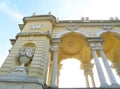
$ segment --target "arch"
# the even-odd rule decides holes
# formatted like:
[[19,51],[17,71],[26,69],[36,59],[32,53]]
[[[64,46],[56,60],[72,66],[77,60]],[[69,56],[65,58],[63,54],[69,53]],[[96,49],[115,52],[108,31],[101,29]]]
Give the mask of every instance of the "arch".
[[36,45],[33,43],[26,43],[22,46],[27,47],[36,48]]
[[[73,87],[77,88],[80,87],[86,87],[85,82],[84,73],[83,75],[83,70],[81,69],[80,68],[81,63],[79,59],[73,58],[67,58],[61,61],[62,68],[58,70],[61,72],[60,73],[59,80],[59,87],[61,88],[63,88],[68,87],[66,88],[70,87],[68,88]],[[82,78],[82,82],[81,80]]]
[[67,33],[74,32],[79,33],[86,37],[90,37],[90,34],[82,30],[75,30],[73,31],[69,30],[65,30],[63,31],[62,31],[56,34],[56,38],[60,38],[61,37],[65,34]]
[[102,30],[97,31],[95,34],[96,37],[100,37],[103,33],[112,32],[118,34],[120,34],[120,30],[116,29],[110,30],[106,30],[102,29]]

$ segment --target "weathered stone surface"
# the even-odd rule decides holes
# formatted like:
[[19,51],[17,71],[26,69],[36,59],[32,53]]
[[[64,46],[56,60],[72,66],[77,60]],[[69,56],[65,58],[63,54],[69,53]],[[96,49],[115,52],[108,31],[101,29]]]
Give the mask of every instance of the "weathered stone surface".
[[[50,15],[37,15],[39,16],[33,15],[35,16],[25,17],[23,20],[23,24],[19,25],[20,27],[21,32],[16,35],[16,39],[12,40],[12,47],[9,52],[9,54],[7,57],[0,70],[0,89],[43,89],[43,83],[45,83],[50,84],[52,71],[52,66],[54,63],[53,59],[54,57],[54,51],[58,51],[58,53],[56,53],[56,60],[57,60],[55,65],[57,72],[56,70],[55,76],[57,76],[57,82],[56,82],[56,78],[53,76],[57,85],[59,80],[57,75],[59,75],[60,65],[59,65],[64,59],[69,58],[77,58],[80,62],[84,64],[88,64],[92,61],[93,57],[90,45],[88,45],[88,41],[92,38],[95,38],[95,39],[93,39],[90,41],[96,43],[96,41],[102,42],[101,41],[102,37],[103,45],[102,43],[104,50],[105,48],[105,53],[109,60],[114,63],[120,63],[119,59],[120,59],[119,50],[120,52],[120,41],[118,38],[120,34],[120,21],[116,20],[113,21],[109,20],[88,20],[90,19],[84,20],[60,20],[58,21],[54,16]],[[18,57],[19,52],[22,47],[30,47],[34,49],[36,49],[32,58],[28,63],[24,63],[24,66],[20,67],[21,63]],[[53,44],[57,44],[57,50],[54,49],[56,48],[52,48]],[[98,50],[97,51],[101,49],[101,47],[100,46],[96,44]],[[118,69],[120,69],[120,68],[116,67],[115,67],[117,72],[119,72]],[[26,61],[24,59],[28,59],[23,57],[23,62],[24,61]],[[105,89],[103,88],[93,88],[96,89]],[[101,39],[98,40],[99,39],[96,40],[97,37]],[[89,39],[89,40],[86,40],[86,38],[90,38]],[[99,54],[97,56],[101,57]],[[92,48],[94,49],[95,45]],[[46,88],[50,89],[50,87]],[[57,43],[60,42],[59,44]]]
[[16,75],[12,76],[14,75],[10,75],[6,76],[0,76],[0,89],[42,89],[43,87],[43,81],[40,80],[36,77],[21,76]]

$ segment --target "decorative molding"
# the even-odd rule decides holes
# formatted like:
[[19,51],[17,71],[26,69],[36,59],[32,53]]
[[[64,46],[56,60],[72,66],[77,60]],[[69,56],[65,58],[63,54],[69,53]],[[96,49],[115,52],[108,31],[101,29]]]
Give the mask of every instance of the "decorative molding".
[[73,32],[79,29],[79,26],[74,24],[75,25],[66,26],[66,30]]
[[114,26],[112,25],[104,25],[100,27],[104,30],[107,30],[109,32],[114,29]]
[[35,25],[31,25],[31,29],[34,30],[41,29],[43,26],[43,24],[33,24]]
[[60,32],[56,34],[56,38],[60,38],[65,34],[73,32],[78,33],[81,35],[82,35],[86,37],[90,37],[90,34],[87,32],[83,30],[77,29],[79,27],[67,27],[68,29],[63,30],[65,31],[60,31]]
[[16,36],[17,39],[19,36],[49,36],[47,37],[51,38],[49,31],[45,32],[26,32],[18,33]]
[[[80,25],[81,26],[98,26],[107,25],[120,26],[120,22],[118,21],[102,20],[95,20],[83,21],[79,20],[75,20],[73,21],[72,22],[73,23],[75,23]],[[55,25],[60,27],[61,26],[62,27],[68,25],[66,24],[70,24],[72,23],[70,21],[64,20],[66,21],[61,21],[60,19],[59,23],[58,23]]]
[[110,32],[118,34],[120,34],[120,30],[119,29],[115,29],[114,25],[103,25],[101,28],[101,30],[96,31],[94,35],[97,37],[100,37],[103,33]]

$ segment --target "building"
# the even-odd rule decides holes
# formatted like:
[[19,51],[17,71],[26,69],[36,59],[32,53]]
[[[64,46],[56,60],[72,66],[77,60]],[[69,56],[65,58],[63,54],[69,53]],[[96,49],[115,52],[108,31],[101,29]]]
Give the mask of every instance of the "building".
[[[50,14],[47,15],[35,15],[28,17],[24,17],[23,22],[23,24],[19,24],[20,31],[21,32],[17,34],[15,39],[11,39],[12,48],[10,49],[9,54],[7,57],[0,70],[0,89],[35,89],[52,88],[56,88],[58,87],[59,79],[59,71],[61,67],[60,62],[65,59],[68,58],[75,58],[79,60],[82,64],[81,65],[81,69],[84,70],[84,73],[86,81],[86,88],[88,88],[92,85],[92,88],[96,88],[96,82],[93,80],[95,79],[93,75],[94,71],[92,70],[93,66],[96,66],[100,83],[100,88],[120,88],[120,86],[117,82],[111,69],[115,69],[118,76],[120,76],[120,24],[120,20],[116,19],[104,20],[89,20],[89,18],[81,18],[81,20],[62,20],[56,19],[56,17]],[[101,57],[109,78],[111,83],[110,85],[106,82],[106,78],[104,74],[103,70],[99,61],[100,56]],[[95,64],[90,63],[93,59],[95,62]],[[108,61],[110,61],[113,65],[109,65]],[[90,76],[91,80],[88,79],[88,76]]]

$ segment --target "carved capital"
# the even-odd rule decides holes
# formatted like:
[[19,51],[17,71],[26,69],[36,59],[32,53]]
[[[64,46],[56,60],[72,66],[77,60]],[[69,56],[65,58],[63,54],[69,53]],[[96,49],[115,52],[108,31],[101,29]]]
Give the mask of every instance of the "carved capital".
[[118,74],[119,78],[120,76],[120,63],[119,62],[117,63],[112,63],[111,67],[115,69],[117,74]]
[[92,69],[94,64],[86,63],[88,64],[81,64],[81,69],[85,70],[84,71],[84,74],[87,75],[93,75],[93,73]]
[[57,51],[59,46],[61,42],[61,38],[52,38],[51,43],[51,50],[53,51]]

